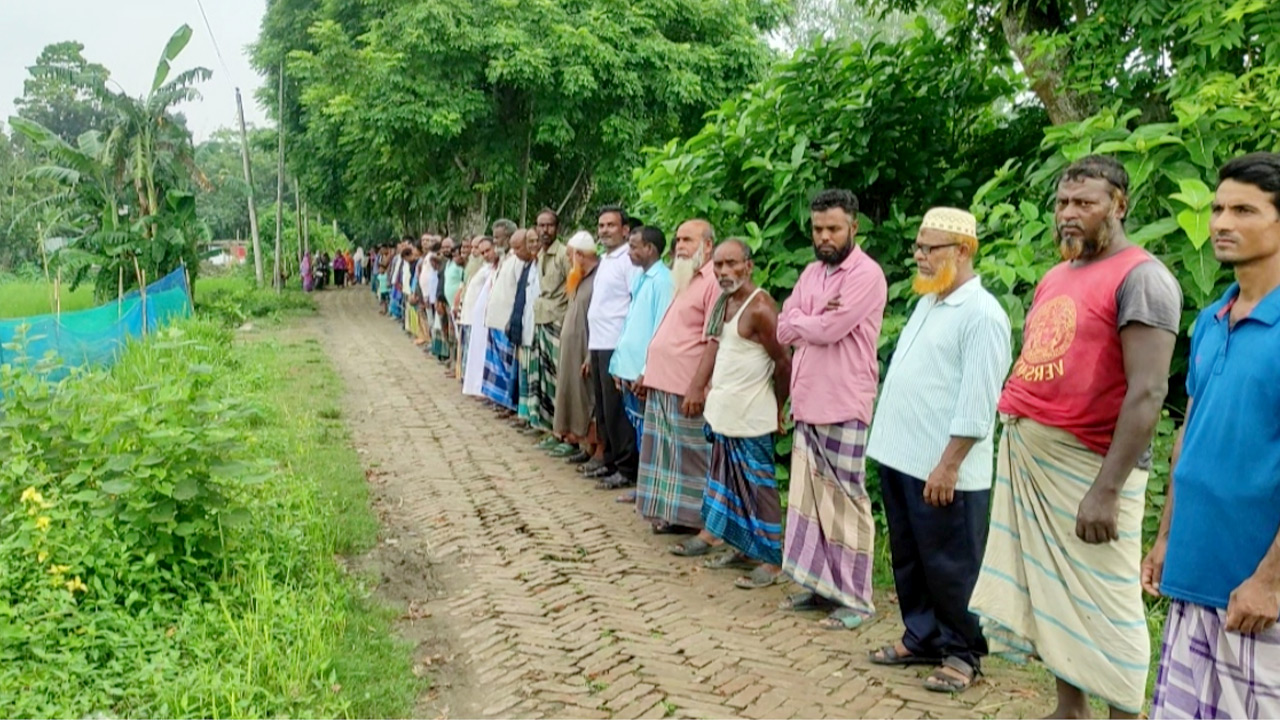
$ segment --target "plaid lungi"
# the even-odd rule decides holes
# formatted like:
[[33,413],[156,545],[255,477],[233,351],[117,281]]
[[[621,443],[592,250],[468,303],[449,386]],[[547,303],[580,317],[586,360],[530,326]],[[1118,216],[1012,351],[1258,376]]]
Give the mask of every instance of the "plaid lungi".
[[458,353],[458,363],[456,368],[457,376],[460,381],[463,377],[463,370],[466,366],[469,349],[468,347],[469,343],[470,333],[472,329],[470,325],[458,325],[459,334]]
[[1224,631],[1226,614],[1223,610],[1175,600],[1169,608],[1161,656],[1151,708],[1150,718],[1280,718],[1280,626],[1273,626],[1260,634],[1247,635]]
[[750,438],[728,437],[712,432],[708,426],[707,432],[712,444],[710,469],[701,511],[706,530],[756,561],[776,566],[781,564],[783,535],[781,503],[775,475],[773,434]]
[[560,340],[560,327],[553,324],[542,324],[535,327],[534,344],[537,362],[532,364],[530,370],[530,382],[533,388],[537,403],[537,412],[531,412],[530,422],[536,429],[551,431],[555,412],[555,400],[557,388]]
[[636,505],[638,513],[650,521],[660,521],[687,527],[702,528],[703,497],[711,455],[711,448],[704,431],[705,421],[701,415],[693,418],[685,417],[680,410],[682,398],[672,393],[649,389],[645,407],[640,450]]
[[515,348],[502,330],[488,329],[488,340],[485,361],[482,391],[484,397],[510,410],[516,410],[513,382],[517,382]]
[[841,424],[818,425],[796,422],[782,570],[794,581],[806,589],[866,615],[874,613],[871,583],[875,532],[870,500],[865,489],[865,455],[867,424],[851,419]]
[[519,418],[532,424],[532,419],[539,413],[539,406],[534,392],[536,388],[533,384],[533,380],[539,360],[536,350],[532,347],[518,347],[517,352],[518,368],[519,368],[517,409]]
[[645,403],[632,391],[624,388],[623,393],[624,408],[627,418],[634,430],[636,437],[636,448],[639,448],[642,440],[644,424]]

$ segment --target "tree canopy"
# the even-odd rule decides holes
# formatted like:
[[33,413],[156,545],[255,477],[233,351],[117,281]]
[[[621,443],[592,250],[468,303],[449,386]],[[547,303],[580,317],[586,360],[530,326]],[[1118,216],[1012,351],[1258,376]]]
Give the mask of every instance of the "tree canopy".
[[666,0],[421,0],[367,3],[309,0],[280,0],[270,3],[254,53],[255,63],[270,79],[261,97],[275,109],[276,74],[284,67],[287,88],[284,118],[290,159],[312,204],[347,219],[392,217],[405,229],[483,224],[483,217],[501,213],[522,220],[543,204],[579,213],[593,202],[624,199],[642,147],[699,129],[704,113],[761,75],[772,58],[761,34],[779,24],[787,6],[780,0],[729,0],[721,2],[670,2]]

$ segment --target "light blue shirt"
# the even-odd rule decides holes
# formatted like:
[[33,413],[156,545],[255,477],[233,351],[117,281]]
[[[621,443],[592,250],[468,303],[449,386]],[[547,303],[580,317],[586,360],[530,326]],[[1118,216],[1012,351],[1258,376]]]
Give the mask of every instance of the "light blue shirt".
[[994,450],[993,438],[998,398],[1012,361],[1010,322],[1003,308],[975,276],[939,303],[935,294],[921,297],[900,337],[889,366],[872,423],[867,455],[880,463],[925,481],[938,463],[951,437],[979,438],[961,464],[956,491],[988,490],[992,485]]
[[672,273],[663,262],[659,261],[634,280],[631,290],[631,303],[610,363],[609,371],[611,375],[627,381],[634,381],[644,373],[648,347],[674,296],[674,283]]

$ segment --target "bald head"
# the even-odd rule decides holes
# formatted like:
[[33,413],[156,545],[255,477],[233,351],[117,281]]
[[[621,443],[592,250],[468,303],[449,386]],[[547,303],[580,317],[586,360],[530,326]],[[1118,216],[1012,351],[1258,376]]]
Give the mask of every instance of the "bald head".
[[714,231],[710,223],[702,219],[692,219],[684,222],[677,228],[674,247],[674,252],[676,260],[685,259],[698,259],[696,265],[700,266],[706,261],[710,260],[715,238]]

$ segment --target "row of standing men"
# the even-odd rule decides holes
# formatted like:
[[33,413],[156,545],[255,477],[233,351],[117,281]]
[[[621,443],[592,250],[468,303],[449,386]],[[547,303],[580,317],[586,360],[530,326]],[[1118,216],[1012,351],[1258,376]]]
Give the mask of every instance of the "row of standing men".
[[[790,611],[821,611],[825,629],[853,629],[873,614],[871,575],[875,529],[866,483],[867,459],[877,466],[904,632],[898,642],[871,652],[873,664],[935,666],[923,685],[939,692],[961,692],[973,683],[988,652],[1039,658],[1057,678],[1057,717],[1087,717],[1090,693],[1107,702],[1114,717],[1136,716],[1144,705],[1150,650],[1142,590],[1172,598],[1151,715],[1159,717],[1280,716],[1280,373],[1274,360],[1280,343],[1280,155],[1255,152],[1223,166],[1211,221],[1215,256],[1235,269],[1238,283],[1196,320],[1192,337],[1186,425],[1179,431],[1172,481],[1155,547],[1142,559],[1142,529],[1153,433],[1162,410],[1183,305],[1179,284],[1160,260],[1124,236],[1130,181],[1123,166],[1108,156],[1089,156],[1066,168],[1057,185],[1054,234],[1063,260],[1039,281],[1026,321],[1020,355],[1013,363],[1009,317],[973,269],[979,245],[975,217],[953,207],[929,209],[909,250],[917,270],[911,286],[919,296],[880,385],[877,352],[888,287],[880,265],[856,244],[858,201],[849,190],[823,190],[810,203],[814,260],[781,307],[753,281],[752,250],[740,239],[719,242],[708,222],[694,218],[677,227],[667,266],[667,236],[612,205],[599,209],[596,238],[583,230],[562,243],[556,213],[544,209],[529,231],[499,219],[491,235],[461,241],[429,236],[373,255],[374,290],[464,388],[604,490],[617,490],[657,532],[687,535],[670,550],[718,569],[743,569],[733,584],[748,591],[789,579],[800,589],[782,603]],[[788,406],[795,428],[785,518],[775,478],[774,437],[782,432]]]

